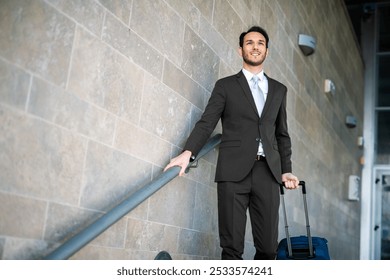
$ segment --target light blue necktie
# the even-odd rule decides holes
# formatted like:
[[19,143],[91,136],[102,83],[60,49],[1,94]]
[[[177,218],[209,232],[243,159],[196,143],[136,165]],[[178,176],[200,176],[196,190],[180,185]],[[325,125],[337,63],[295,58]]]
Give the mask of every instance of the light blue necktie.
[[259,77],[256,75],[255,74],[252,78],[252,94],[254,98],[255,102],[259,115],[260,116],[261,116],[263,108],[264,108],[265,101],[263,93],[259,86]]
[[[254,98],[255,102],[258,112],[259,116],[261,116],[263,108],[264,108],[265,100],[263,93],[259,85],[259,77],[256,75],[255,74],[252,78],[252,94]],[[264,153],[262,142],[260,139],[259,144],[257,155],[265,156]]]

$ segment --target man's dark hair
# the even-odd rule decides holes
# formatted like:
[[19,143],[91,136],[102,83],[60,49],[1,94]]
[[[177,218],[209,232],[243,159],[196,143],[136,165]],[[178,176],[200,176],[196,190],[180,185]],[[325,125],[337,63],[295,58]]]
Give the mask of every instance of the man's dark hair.
[[257,26],[253,26],[245,32],[241,33],[239,40],[239,46],[242,47],[243,47],[244,36],[249,33],[252,32],[257,32],[261,34],[265,37],[266,41],[266,48],[268,48],[269,41],[269,37],[266,31],[261,27]]

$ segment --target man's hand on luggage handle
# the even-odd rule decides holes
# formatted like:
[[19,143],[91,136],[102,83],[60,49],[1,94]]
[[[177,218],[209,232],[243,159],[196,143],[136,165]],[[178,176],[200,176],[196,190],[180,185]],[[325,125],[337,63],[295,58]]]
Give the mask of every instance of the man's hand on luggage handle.
[[291,173],[286,173],[282,174],[282,182],[283,182],[286,189],[295,189],[299,188],[299,181],[297,177]]

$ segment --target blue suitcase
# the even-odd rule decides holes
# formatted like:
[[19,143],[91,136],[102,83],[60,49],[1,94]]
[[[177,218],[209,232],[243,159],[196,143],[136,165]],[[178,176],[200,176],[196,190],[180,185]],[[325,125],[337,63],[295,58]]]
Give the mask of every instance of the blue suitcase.
[[290,237],[288,227],[287,216],[284,198],[284,187],[282,184],[280,187],[281,198],[284,215],[286,237],[279,242],[276,260],[330,260],[330,257],[326,239],[321,237],[312,237],[310,232],[310,228],[307,205],[306,196],[306,187],[304,181],[299,181],[302,188],[303,199],[306,221],[307,236],[300,236]]

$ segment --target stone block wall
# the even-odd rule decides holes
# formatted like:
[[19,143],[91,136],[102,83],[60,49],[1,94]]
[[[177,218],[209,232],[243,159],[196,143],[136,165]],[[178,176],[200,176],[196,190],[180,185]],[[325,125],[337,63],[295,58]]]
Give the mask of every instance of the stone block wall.
[[[242,64],[237,52],[239,34],[255,23],[266,28],[270,36],[270,52],[264,71],[288,86],[288,107],[290,132],[292,137],[294,173],[307,182],[309,189],[308,197],[313,234],[327,237],[333,259],[356,259],[359,255],[359,203],[347,201],[348,175],[360,173],[359,158],[362,154],[355,141],[362,133],[363,107],[363,63],[341,0],[319,1],[211,0],[1,0],[0,8],[0,259],[40,259],[65,240],[162,172],[169,159],[179,153],[194,124],[200,116],[217,79],[238,72]],[[183,177],[175,179],[72,257],[76,259],[153,259],[159,251],[166,250],[176,259],[218,259],[220,254],[217,231],[216,186],[213,180],[218,149],[199,161],[199,167]],[[301,200],[297,192],[291,192],[287,201],[293,235],[303,228]],[[310,34],[317,39],[317,49],[313,55],[305,58],[297,44],[298,33]],[[323,83],[328,77],[334,81],[337,91],[334,96],[323,93]],[[251,259],[254,251],[248,222],[245,258]],[[358,126],[354,129],[345,128],[345,117],[350,114],[357,118]]]

